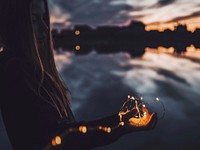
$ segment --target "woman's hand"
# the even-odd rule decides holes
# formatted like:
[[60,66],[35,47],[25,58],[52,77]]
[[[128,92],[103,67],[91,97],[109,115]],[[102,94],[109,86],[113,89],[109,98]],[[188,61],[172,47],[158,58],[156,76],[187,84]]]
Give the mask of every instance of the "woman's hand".
[[129,130],[131,131],[148,130],[149,130],[154,128],[157,122],[157,114],[154,112],[150,114],[147,109],[146,107],[142,107],[142,109],[139,113],[139,110],[135,109],[133,109],[130,111],[121,115],[121,118],[122,124],[124,128]]

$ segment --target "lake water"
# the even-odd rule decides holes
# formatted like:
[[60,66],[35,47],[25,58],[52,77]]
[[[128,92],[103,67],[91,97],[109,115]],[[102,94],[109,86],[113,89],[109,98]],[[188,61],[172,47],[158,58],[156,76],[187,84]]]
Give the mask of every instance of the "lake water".
[[[193,51],[190,49],[181,55],[172,55],[172,49],[168,49],[158,48],[158,50],[147,48],[145,54],[140,58],[131,58],[130,54],[128,53],[121,52],[113,54],[99,54],[94,51],[89,54],[77,56],[69,52],[64,52],[60,55],[55,55],[57,66],[65,82],[71,91],[73,112],[78,120],[92,120],[116,113],[119,109],[126,98],[128,94],[133,95],[137,92],[144,97],[147,101],[159,97],[164,104],[166,110],[164,119],[158,121],[156,128],[152,131],[147,131],[128,134],[122,137],[116,142],[110,145],[95,149],[98,150],[132,150],[155,149],[159,150],[162,149],[166,150],[189,149],[195,150],[199,149],[200,143],[200,90],[200,63],[199,50]],[[155,108],[155,110],[160,111],[159,109]]]
[[[156,49],[147,48],[145,53],[142,57],[136,58],[132,58],[130,54],[125,52],[118,52],[114,54],[99,54],[94,51],[86,55],[75,55],[71,52],[62,52],[58,54],[55,53],[56,64],[62,78],[70,90],[71,92],[71,98],[72,108],[77,120],[92,120],[114,114],[118,112],[123,102],[126,98],[128,94],[133,95],[138,93],[144,97],[148,101],[159,97],[164,104],[166,110],[164,119],[158,121],[156,128],[152,131],[134,132],[121,137],[118,141],[110,145],[94,149],[97,150],[141,150],[147,149],[152,150],[176,150],[180,149],[184,150],[188,149],[193,150],[198,150],[200,146],[200,81],[200,63],[199,50],[192,51],[191,49],[181,55],[172,55],[173,49],[166,49],[160,48]],[[9,149],[5,144],[7,140],[3,137],[4,129],[1,123],[0,126],[0,149]],[[160,111],[157,107],[154,111]]]

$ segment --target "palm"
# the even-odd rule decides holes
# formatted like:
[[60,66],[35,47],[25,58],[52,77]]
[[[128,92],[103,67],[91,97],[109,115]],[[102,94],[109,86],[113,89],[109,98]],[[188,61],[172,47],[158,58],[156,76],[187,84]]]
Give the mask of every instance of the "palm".
[[151,114],[148,111],[146,107],[143,107],[142,109],[142,113],[141,113],[142,115],[141,116],[139,112],[138,114],[138,110],[134,108],[135,109],[130,110],[130,111],[123,114],[122,115],[122,120],[124,123],[124,127],[131,130],[137,130],[146,129],[150,129],[154,128],[157,122],[157,114],[155,112]]

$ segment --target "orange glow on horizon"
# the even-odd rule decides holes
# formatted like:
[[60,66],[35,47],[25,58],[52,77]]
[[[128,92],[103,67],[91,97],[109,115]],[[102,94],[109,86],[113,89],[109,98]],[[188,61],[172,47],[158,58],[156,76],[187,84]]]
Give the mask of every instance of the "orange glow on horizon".
[[146,25],[145,28],[146,31],[156,30],[160,32],[164,32],[163,31],[168,29],[172,31],[173,31],[177,28],[175,27],[178,26],[178,23],[174,22],[175,23],[164,23],[160,24],[162,23],[156,24]]
[[[200,48],[196,48],[193,44],[191,45],[187,47],[186,46],[186,51],[180,52],[182,53],[178,56],[186,57],[189,58],[200,59]],[[164,53],[174,55],[172,54],[177,54],[175,48],[173,47],[167,48],[159,46],[160,47],[154,48],[148,48],[150,47],[145,48],[145,52],[156,53]],[[158,100],[159,102],[159,99]]]
[[150,47],[145,48],[145,51],[157,53],[163,53],[174,54],[175,50],[175,49],[176,48],[172,47],[167,48],[160,46],[157,48],[148,48]]
[[197,48],[193,45],[191,45],[186,48],[186,52],[183,53],[183,56],[191,58],[200,59],[200,48]]
[[164,32],[163,31],[168,29],[172,31],[174,31],[178,25],[185,25],[187,26],[187,30],[191,32],[193,32],[197,29],[200,29],[200,17],[193,17],[193,18],[182,20],[176,22],[160,23],[156,23],[148,24],[145,26],[145,30],[147,31],[156,30],[160,32]]
[[186,49],[187,52],[193,52],[200,51],[200,48],[196,48],[193,44],[188,47]]

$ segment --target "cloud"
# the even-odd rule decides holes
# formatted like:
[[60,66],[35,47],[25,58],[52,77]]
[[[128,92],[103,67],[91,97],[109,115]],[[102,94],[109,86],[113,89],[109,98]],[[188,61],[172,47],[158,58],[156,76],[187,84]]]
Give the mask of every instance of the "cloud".
[[[69,17],[65,19],[67,20],[66,21],[71,23],[72,25],[79,24],[87,24],[95,26],[102,24],[125,23],[124,22],[128,20],[129,20],[128,14],[127,16],[128,11],[133,11],[133,7],[124,3],[112,3],[115,1],[111,0],[87,0],[89,1],[77,0],[71,1],[67,0],[65,1],[60,0],[56,1],[51,1],[51,7],[53,16],[56,11],[55,10],[55,6],[59,7],[60,9],[63,13],[67,13]],[[61,17],[63,17],[62,14]]]
[[170,21],[177,21],[193,18],[191,17],[196,17],[200,16],[200,11],[196,11],[198,12],[195,12],[186,16],[181,17],[177,17]]
[[70,27],[76,24],[87,24],[91,26],[108,25],[117,25],[126,24],[132,20],[136,20],[141,21],[147,24],[158,22],[165,22],[169,21],[176,20],[183,17],[190,18],[194,16],[194,15],[198,16],[200,14],[196,13],[200,10],[200,0],[49,0],[51,13],[54,18],[52,21],[54,23],[59,22],[65,22],[64,26]]
[[[71,22],[72,25],[79,24],[87,24],[95,26],[100,25],[114,24],[116,23],[118,24],[123,23],[129,19],[128,15],[128,11],[132,11],[133,7],[124,3],[117,3],[119,4],[113,3],[113,0],[100,0],[102,1],[97,0],[83,1],[85,0],[67,1],[63,1],[59,0],[52,3],[57,5],[63,13],[68,13],[70,17],[66,19],[67,22]],[[53,14],[56,10],[52,7],[50,8],[54,9],[52,12]]]
[[200,6],[197,5],[200,4],[200,1],[198,2],[194,0],[193,1],[189,3],[189,1],[187,0],[177,0],[167,5],[160,6],[156,5],[153,6],[148,9],[144,9],[140,11],[135,11],[129,12],[130,17],[134,17],[136,15],[141,15],[145,16],[138,19],[140,20],[146,24],[149,24],[157,22],[168,22],[172,21],[176,18],[178,19],[183,17],[192,18],[195,14],[197,17],[196,11],[197,13],[200,9]]
[[161,5],[161,6],[170,4],[176,1],[177,0],[159,0],[158,4]]
[[[106,4],[107,2],[105,3],[100,5],[100,4],[95,5],[93,4],[89,4],[91,5],[89,10],[83,14],[82,11],[77,12],[72,14],[74,16],[69,20],[76,24],[77,23],[89,24],[97,26],[97,25],[106,24],[112,24],[112,22],[117,22],[121,23],[125,22],[128,18],[127,13],[127,11],[132,9],[133,8],[126,5],[114,5]],[[85,7],[83,11],[85,11],[86,8]],[[101,7],[103,8],[100,8]]]

